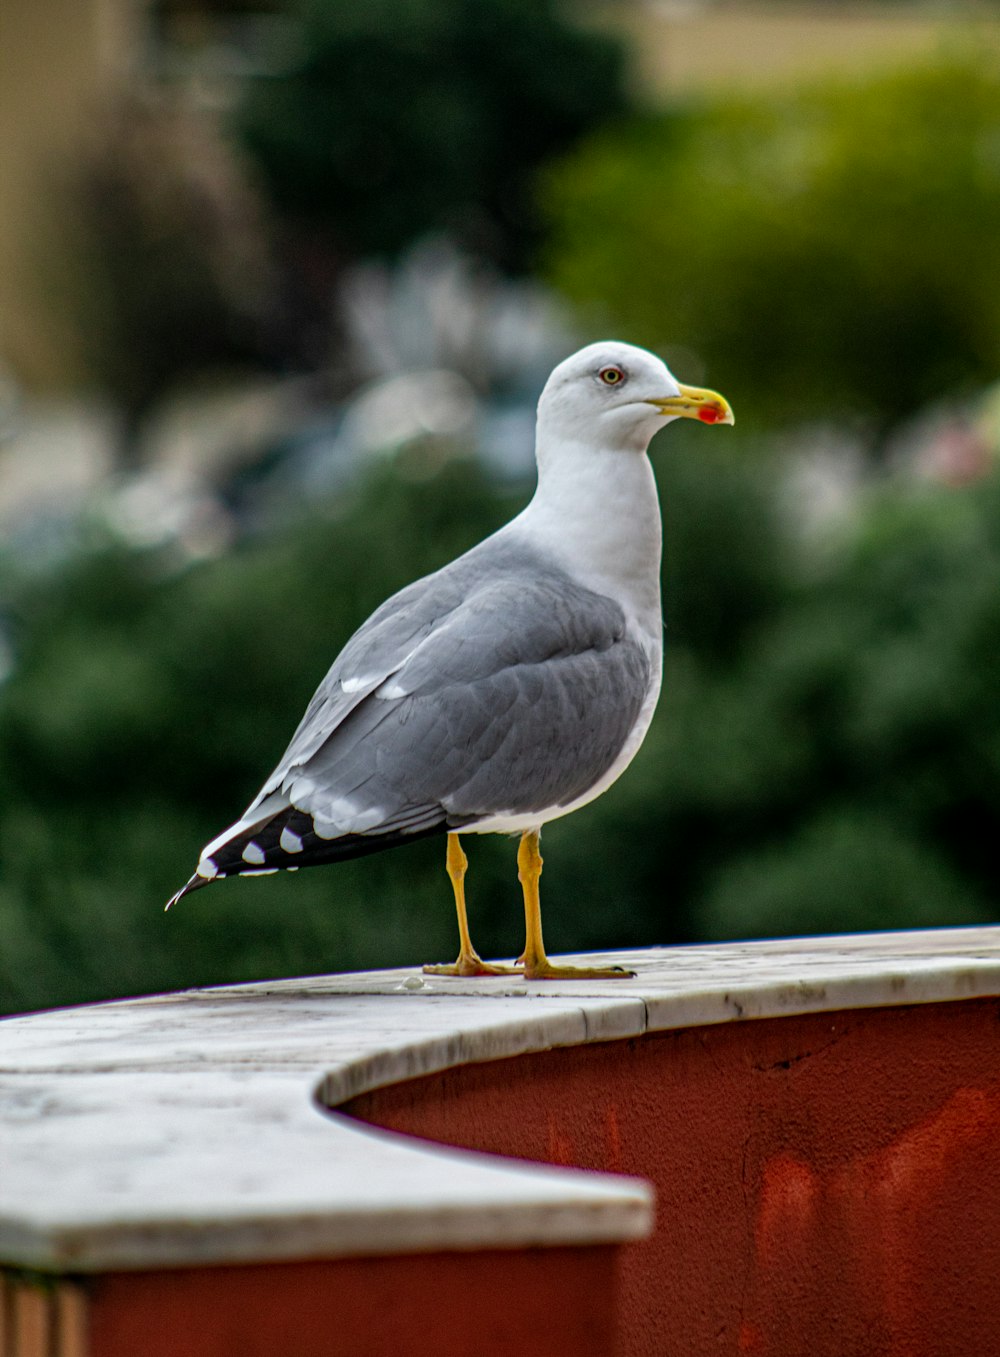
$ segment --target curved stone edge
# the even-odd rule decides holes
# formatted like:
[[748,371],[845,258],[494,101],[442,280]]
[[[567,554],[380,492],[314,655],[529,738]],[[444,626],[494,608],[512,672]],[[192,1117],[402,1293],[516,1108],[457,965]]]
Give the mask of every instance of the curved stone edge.
[[[1000,928],[651,950],[612,958],[638,970],[635,980],[524,986],[504,981],[414,983],[413,971],[327,977],[159,996],[0,1022],[0,1084],[15,1096],[0,1103],[0,1261],[61,1272],[270,1261],[319,1256],[620,1241],[645,1234],[653,1211],[649,1189],[642,1183],[449,1151],[368,1128],[328,1109],[362,1092],[469,1063],[683,1027],[845,1009],[932,1003],[1000,996]],[[75,1180],[56,1126],[52,1145],[40,1145],[37,1114],[55,1095],[66,1105],[84,1171]],[[148,1127],[153,1143],[137,1146],[129,1129],[136,1117]],[[356,1195],[366,1177],[381,1184],[380,1193]],[[119,1185],[109,1198],[101,1174]]]
[[[392,1050],[364,1055],[325,1074],[315,1093],[320,1103],[331,1110],[365,1093],[469,1063],[514,1057],[556,1047],[630,1038],[683,1028],[813,1013],[1000,997],[1000,927],[739,943],[567,956],[569,963],[618,964],[637,969],[634,979],[597,982],[561,982],[557,992],[564,1005],[578,1002],[578,1011],[541,1014],[535,1031],[514,1020],[492,1028],[403,1043]],[[508,997],[515,993],[506,982],[487,981],[479,996]],[[555,999],[552,986],[526,986],[527,995],[536,1000]],[[724,957],[729,974],[703,974]],[[455,999],[473,994],[467,983],[450,991]],[[321,991],[326,979],[318,976],[314,984]],[[379,974],[395,980],[406,972]]]
[[319,1105],[331,1113],[348,1100],[386,1085],[401,1083],[464,1065],[511,1058],[561,1047],[571,1047],[598,1041],[620,1040],[638,1036],[649,1030],[647,1007],[642,999],[603,999],[572,1003],[538,995],[529,1015],[518,1011],[500,1020],[494,1011],[491,1023],[402,1043],[392,1049],[373,1052],[326,1072],[313,1093]]
[[[647,1235],[652,1225],[653,1193],[642,1180],[537,1165],[438,1146],[380,1130],[322,1110],[309,1097],[309,1077],[211,1070],[194,1073],[65,1073],[56,1080],[32,1075],[18,1091],[46,1102],[48,1125],[22,1119],[21,1136],[4,1135],[0,1155],[0,1264],[63,1274],[444,1251],[619,1243]],[[4,1092],[19,1081],[4,1078]]]
[[546,1201],[518,1201],[515,1194],[505,1203],[486,1206],[475,1200],[462,1212],[351,1212],[324,1210],[292,1216],[283,1212],[222,1221],[215,1219],[137,1223],[121,1222],[46,1229],[28,1220],[0,1217],[0,1267],[64,1275],[232,1264],[275,1263],[301,1260],[491,1249],[618,1244],[648,1237],[653,1224],[653,1194],[647,1183],[594,1174],[605,1183],[604,1200],[582,1202],[569,1184],[553,1185]]

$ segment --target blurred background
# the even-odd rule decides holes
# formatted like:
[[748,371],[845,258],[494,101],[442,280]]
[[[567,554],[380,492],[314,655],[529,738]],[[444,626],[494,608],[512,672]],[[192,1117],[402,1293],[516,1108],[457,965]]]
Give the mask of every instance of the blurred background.
[[[1000,777],[1000,4],[772,0],[771,4],[417,0],[6,0],[0,27],[0,1012],[190,985],[452,958],[457,945],[439,841],[315,872],[225,883],[161,912],[201,849],[256,793],[341,643],[389,592],[451,558],[518,510],[531,494],[533,405],[551,366],[580,343],[613,336],[657,349],[683,380],[724,390],[739,417],[732,432],[675,426],[652,446],[665,514],[666,673],[659,714],[636,764],[608,796],[546,832],[545,919],[550,950],[986,921],[996,918]],[[523,925],[512,843],[490,837],[469,843],[472,930],[483,955],[517,953]]]

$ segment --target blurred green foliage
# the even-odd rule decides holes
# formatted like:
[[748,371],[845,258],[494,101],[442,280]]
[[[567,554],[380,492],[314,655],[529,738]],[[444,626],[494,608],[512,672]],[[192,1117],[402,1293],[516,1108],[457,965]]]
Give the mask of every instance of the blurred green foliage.
[[996,52],[957,53],[928,66],[775,93],[694,102],[601,133],[548,176],[547,199],[553,230],[550,275],[562,290],[589,310],[596,324],[654,348],[682,344],[702,356],[709,372],[725,372],[726,392],[736,407],[767,423],[853,414],[875,422],[876,430],[950,391],[993,380],[1000,366],[1000,66]]
[[332,518],[316,517],[210,564],[179,569],[168,557],[100,542],[46,578],[18,582],[9,576],[3,589],[17,654],[17,668],[0,695],[0,863],[0,1011],[218,980],[402,961],[452,951],[449,911],[437,908],[440,864],[427,844],[415,844],[398,865],[376,857],[363,872],[350,862],[338,874],[308,873],[276,880],[277,892],[246,891],[242,881],[204,893],[164,916],[161,904],[192,871],[200,846],[248,803],[287,742],[312,691],[349,633],[389,592],[451,557],[497,525],[507,506],[459,469],[433,490],[390,475],[378,477]]
[[624,47],[614,38],[570,23],[554,0],[374,0],[361,5],[324,0],[302,0],[292,8],[301,22],[301,57],[292,70],[255,86],[240,116],[238,128],[279,214],[314,226],[346,257],[397,252],[425,232],[447,230],[463,244],[506,265],[520,265],[538,236],[531,181],[538,166],[569,148],[581,135],[626,108]]
[[[667,663],[659,714],[636,764],[609,795],[546,831],[545,919],[550,950],[757,934],[988,920],[1000,819],[1000,708],[996,702],[996,658],[1000,651],[1000,483],[873,497],[853,528],[821,551],[788,535],[779,507],[777,468],[740,446],[686,427],[672,428],[656,458],[665,510]],[[332,515],[315,515],[217,561],[176,569],[160,554],[100,544],[44,579],[0,583],[15,639],[18,664],[0,694],[0,1009],[6,1011],[177,986],[450,958],[457,946],[442,841],[431,840],[333,868],[213,885],[164,916],[161,903],[191,873],[199,848],[248,803],[283,748],[311,692],[347,635],[389,591],[457,554],[519,508],[520,498],[487,485],[470,466],[453,464],[429,482],[379,473]],[[524,936],[513,843],[490,837],[470,840],[469,906],[477,945],[486,954],[515,955]]]
[[[635,765],[608,796],[546,830],[545,921],[551,951],[705,938],[986,921],[995,909],[995,845],[1000,829],[1000,478],[949,490],[898,481],[873,484],[840,529],[807,539],[791,529],[785,473],[751,425],[857,416],[884,430],[925,403],[997,377],[1000,340],[1000,65],[986,53],[861,82],[689,105],[608,130],[546,177],[554,280],[607,328],[656,348],[682,344],[706,362],[741,416],[732,438],[674,426],[656,456],[664,506],[667,651],[661,708]],[[161,904],[191,873],[199,849],[252,799],[339,646],[388,593],[451,558],[508,517],[522,501],[458,462],[431,478],[408,475],[405,460],[359,484],[350,495],[216,561],[183,565],[166,551],[130,550],[95,528],[89,548],[41,577],[0,560],[0,610],[11,630],[15,664],[0,692],[0,1012],[187,985],[450,958],[457,945],[442,842],[430,841],[319,871],[217,884],[163,915]],[[242,124],[276,205],[344,255],[395,250],[425,229],[445,227],[506,263],[523,262],[538,236],[531,182],[552,156],[625,105],[618,48],[564,26],[550,0],[434,0],[353,7],[302,0],[306,39],[299,67],[260,86]],[[204,219],[177,190],[186,161],[163,182],[137,136],[134,163],[112,164],[96,201],[116,242],[134,242],[108,286],[123,318],[105,337],[120,348],[179,266],[186,279],[147,340],[105,379],[136,419],[190,363],[176,336],[201,303],[231,315],[189,352],[199,366],[236,357],[264,303],[240,281],[262,277],[263,250],[235,188]],[[513,844],[494,837],[470,841],[469,912],[483,954],[516,955],[523,937]],[[188,266],[204,235],[215,272]]]

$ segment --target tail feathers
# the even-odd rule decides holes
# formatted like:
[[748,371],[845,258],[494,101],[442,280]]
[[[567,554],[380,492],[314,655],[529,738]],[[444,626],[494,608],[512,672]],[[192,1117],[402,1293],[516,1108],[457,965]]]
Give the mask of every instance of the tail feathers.
[[165,906],[165,912],[169,909],[185,896],[209,884],[210,878],[202,876],[196,873],[188,881],[185,885],[172,896]]
[[446,832],[449,827],[443,811],[429,824],[426,814],[415,820],[413,828],[398,827],[386,832],[350,833],[326,840],[316,833],[312,815],[286,804],[278,812],[249,824],[244,819],[211,842],[203,853],[196,874],[168,901],[167,910],[186,895],[219,879],[236,875],[268,875],[280,870],[292,870],[367,855],[410,841]]

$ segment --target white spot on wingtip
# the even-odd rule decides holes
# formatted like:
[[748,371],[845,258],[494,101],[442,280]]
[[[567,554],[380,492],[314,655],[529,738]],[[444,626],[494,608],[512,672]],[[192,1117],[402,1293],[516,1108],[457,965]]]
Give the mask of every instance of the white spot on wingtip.
[[195,874],[207,880],[214,880],[218,875],[218,869],[212,858],[208,857],[204,857],[199,861]]
[[294,854],[301,852],[304,846],[302,838],[285,826],[282,831],[279,841],[280,848],[287,853]]
[[251,841],[245,847],[241,855],[243,860],[249,864],[256,866],[261,865],[265,862],[265,853],[255,842]]
[[352,694],[370,686],[372,683],[377,681],[376,675],[366,677],[357,677],[340,680],[340,685],[344,694]]
[[244,872],[241,875],[249,877],[256,877],[276,874],[280,869],[272,867]]

